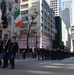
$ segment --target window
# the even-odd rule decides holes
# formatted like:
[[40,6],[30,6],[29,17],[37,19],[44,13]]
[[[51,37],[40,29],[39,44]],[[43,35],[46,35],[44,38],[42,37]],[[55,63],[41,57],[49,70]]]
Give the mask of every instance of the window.
[[37,2],[33,2],[35,3],[32,3],[32,6],[37,6]]
[[22,0],[22,2],[29,1],[27,0]]
[[18,0],[15,0],[15,3],[18,3]]
[[28,4],[23,4],[25,5],[21,5],[21,9],[26,8],[28,8]]
[[28,26],[28,24],[26,23],[22,25],[21,28],[27,28]]
[[38,10],[36,9],[32,9],[32,12],[36,12]]
[[32,25],[32,26],[36,26],[37,24],[37,22],[33,22]]
[[22,16],[23,15],[26,14],[28,14],[28,10],[24,10],[26,11],[21,11]]
[[28,16],[24,17],[21,18],[25,21],[28,19]]

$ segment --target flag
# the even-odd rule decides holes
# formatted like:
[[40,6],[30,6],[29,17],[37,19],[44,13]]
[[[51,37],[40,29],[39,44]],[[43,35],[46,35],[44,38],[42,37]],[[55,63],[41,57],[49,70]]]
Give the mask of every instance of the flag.
[[20,12],[20,10],[17,10],[14,14],[13,16],[16,24],[16,26],[20,27],[23,23]]

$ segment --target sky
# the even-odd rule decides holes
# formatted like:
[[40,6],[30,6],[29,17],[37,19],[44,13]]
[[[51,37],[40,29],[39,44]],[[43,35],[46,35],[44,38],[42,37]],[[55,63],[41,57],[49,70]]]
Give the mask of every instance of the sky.
[[[72,15],[73,27],[74,25],[74,0],[72,0],[73,4],[72,2]],[[46,0],[48,4],[50,1],[50,0]],[[67,0],[62,0],[62,2],[65,1],[69,1]]]

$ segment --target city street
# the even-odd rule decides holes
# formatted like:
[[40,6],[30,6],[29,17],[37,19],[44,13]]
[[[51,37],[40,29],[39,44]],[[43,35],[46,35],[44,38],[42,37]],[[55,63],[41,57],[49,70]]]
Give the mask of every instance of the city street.
[[50,61],[46,60],[42,60],[44,61],[40,60],[39,61],[36,59],[29,59],[31,60],[27,59],[23,60],[23,59],[19,61],[20,60],[16,60],[16,64],[15,69],[10,69],[10,65],[8,68],[4,69],[3,70],[0,66],[0,75],[74,75],[74,57],[73,59],[72,57],[67,59],[61,60],[51,60],[53,61],[49,60]]

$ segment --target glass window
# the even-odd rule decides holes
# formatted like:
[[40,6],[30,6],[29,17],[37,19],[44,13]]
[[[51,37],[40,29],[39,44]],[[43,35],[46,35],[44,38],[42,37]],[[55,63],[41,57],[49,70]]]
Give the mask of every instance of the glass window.
[[28,8],[28,4],[23,4],[25,5],[21,5],[21,9],[26,8]]
[[21,11],[22,16],[23,15],[26,14],[28,14],[28,10],[24,10],[26,11]]
[[33,22],[32,25],[32,26],[36,26],[37,24],[37,22]]
[[37,2],[33,2],[35,3],[32,3],[32,6],[37,6]]
[[28,19],[28,16],[24,17],[21,18],[25,21]]
[[22,2],[29,1],[27,0],[22,0]]

